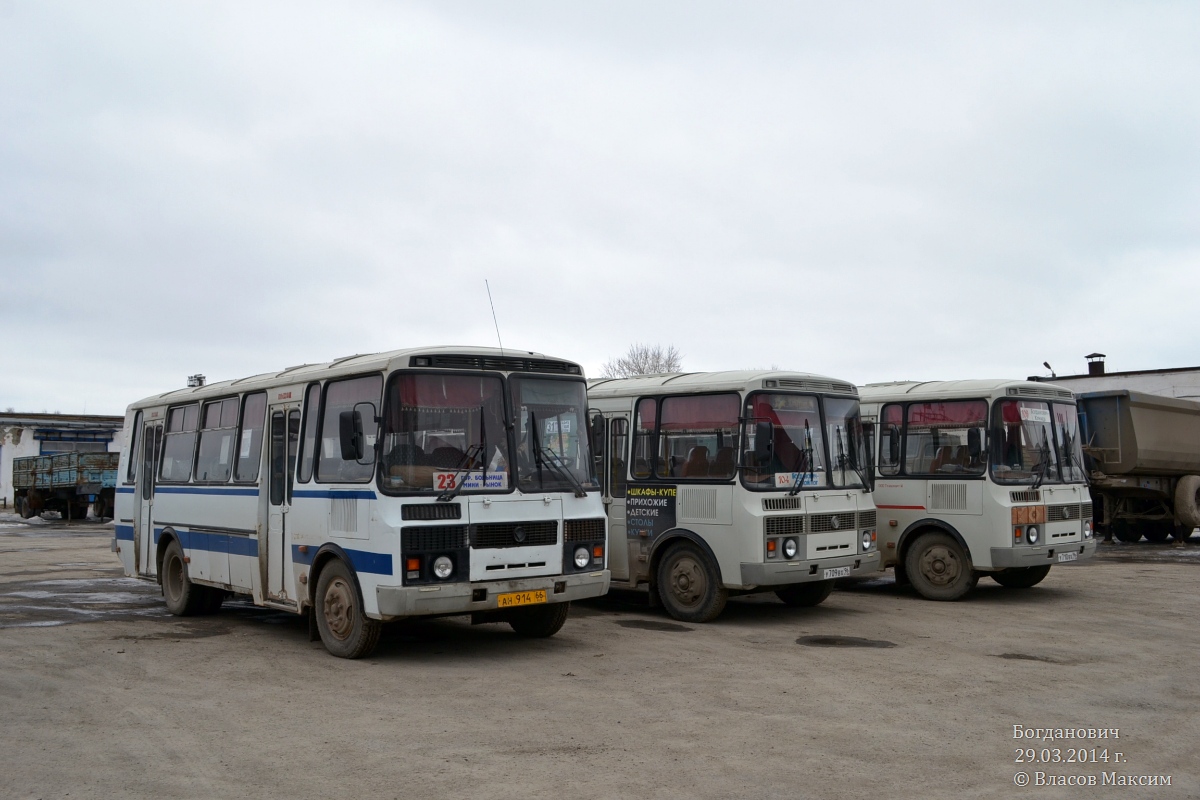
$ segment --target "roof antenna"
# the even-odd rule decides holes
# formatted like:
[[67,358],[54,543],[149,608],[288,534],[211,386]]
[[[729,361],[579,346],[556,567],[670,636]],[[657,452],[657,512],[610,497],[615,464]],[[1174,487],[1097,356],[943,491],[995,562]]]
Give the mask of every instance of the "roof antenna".
[[498,341],[501,352],[501,356],[504,357],[504,351],[494,307],[494,305],[490,291],[490,286],[487,280],[485,278],[485,285],[487,292],[495,326]]

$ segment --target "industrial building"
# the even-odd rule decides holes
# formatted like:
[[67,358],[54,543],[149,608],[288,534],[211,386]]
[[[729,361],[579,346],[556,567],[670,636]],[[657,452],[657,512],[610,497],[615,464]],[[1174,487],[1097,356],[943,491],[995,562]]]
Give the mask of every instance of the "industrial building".
[[1077,394],[1090,392],[1125,389],[1170,397],[1200,401],[1200,366],[1176,368],[1111,372],[1106,369],[1105,354],[1094,353],[1087,356],[1088,373],[1076,375],[1030,376],[1029,380],[1059,384]]
[[0,413],[0,507],[12,509],[13,503],[13,458],[65,452],[91,452],[120,451],[123,419],[119,416],[8,413]]

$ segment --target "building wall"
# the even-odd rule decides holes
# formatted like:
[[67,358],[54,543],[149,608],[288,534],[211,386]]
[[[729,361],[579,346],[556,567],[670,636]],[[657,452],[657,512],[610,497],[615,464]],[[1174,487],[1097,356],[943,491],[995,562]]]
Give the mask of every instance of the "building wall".
[[1191,370],[1124,373],[1114,373],[1101,376],[1062,376],[1055,378],[1040,378],[1040,380],[1060,385],[1077,394],[1088,392],[1126,389],[1173,397],[1200,401],[1200,369]]

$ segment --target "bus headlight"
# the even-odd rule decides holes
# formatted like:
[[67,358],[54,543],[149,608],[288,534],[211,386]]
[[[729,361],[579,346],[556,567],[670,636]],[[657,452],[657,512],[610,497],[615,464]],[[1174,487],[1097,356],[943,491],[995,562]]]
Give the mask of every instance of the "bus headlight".
[[1029,544],[1037,544],[1039,537],[1039,529],[1035,526],[1028,526],[1026,533],[1026,538]]
[[588,549],[584,547],[578,547],[574,553],[574,563],[577,568],[582,569],[586,568],[590,564],[592,557]]
[[1090,539],[1093,535],[1093,529],[1091,520],[1085,520],[1083,524],[1083,534],[1085,539]]
[[444,580],[452,574],[453,570],[453,562],[446,556],[440,556],[433,562],[433,572],[438,579]]
[[873,542],[872,531],[864,531],[862,534],[862,547],[864,552],[870,550]]
[[790,538],[784,540],[782,547],[782,551],[785,558],[790,560],[796,557],[798,552],[798,545],[797,540]]

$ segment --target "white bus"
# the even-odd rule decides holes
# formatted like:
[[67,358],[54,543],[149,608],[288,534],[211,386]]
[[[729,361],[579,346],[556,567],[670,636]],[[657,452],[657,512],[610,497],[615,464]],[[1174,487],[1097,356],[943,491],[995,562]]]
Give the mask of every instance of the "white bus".
[[836,578],[877,570],[879,558],[857,392],[854,385],[809,374],[772,371],[747,371],[664,375],[592,382],[589,386],[594,442],[602,442],[602,473],[610,530],[610,567],[616,588],[646,587],[673,618],[701,623],[717,617],[731,594],[774,591],[783,602],[795,606],[814,606],[828,597]]
[[348,658],[367,656],[377,643],[383,621],[418,616],[472,614],[474,622],[505,621],[524,636],[551,636],[562,627],[573,599],[603,595],[608,587],[604,512],[586,434],[586,386],[580,365],[534,353],[443,346],[358,356],[153,396],[128,406],[118,480],[114,546],[127,574],[160,582],[169,612],[180,615],[213,613],[230,593],[249,595],[255,604],[307,614],[329,653]]
[[1053,565],[1083,561],[1095,553],[1092,524],[1092,509],[1082,457],[1074,397],[1070,391],[1050,385],[1024,381],[968,380],[943,382],[901,382],[861,386],[863,421],[876,454],[875,502],[880,512],[879,537],[884,566],[894,567],[899,584],[910,583],[924,598],[953,601],[970,591],[984,573],[1005,587],[1026,588],[1039,584]]

